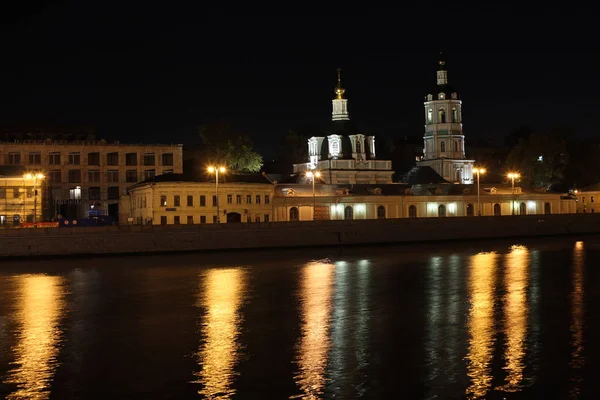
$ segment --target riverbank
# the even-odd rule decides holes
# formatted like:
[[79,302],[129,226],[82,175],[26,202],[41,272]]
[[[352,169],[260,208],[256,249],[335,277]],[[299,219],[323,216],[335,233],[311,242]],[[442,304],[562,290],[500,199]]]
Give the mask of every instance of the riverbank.
[[488,217],[468,217],[338,221],[324,221],[263,223],[150,226],[117,226],[86,228],[12,229],[0,230],[0,257],[10,257],[61,256],[219,250],[256,249],[287,247],[334,246],[397,243],[409,243],[454,240],[470,240],[521,237],[551,236],[600,233],[600,214],[573,214],[569,215],[543,215]]

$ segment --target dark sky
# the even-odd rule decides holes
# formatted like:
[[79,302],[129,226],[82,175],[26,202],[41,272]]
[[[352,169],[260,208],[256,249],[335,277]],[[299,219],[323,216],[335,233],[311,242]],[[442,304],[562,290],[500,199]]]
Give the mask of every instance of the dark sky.
[[594,9],[523,8],[489,4],[474,8],[447,1],[445,7],[427,6],[391,9],[341,10],[313,8],[252,10],[252,16],[241,9],[218,10],[176,1],[159,3],[109,0],[100,2],[72,1],[3,5],[0,38],[2,48],[0,122],[6,123],[94,125],[102,137],[124,141],[188,142],[196,126],[223,118],[251,135],[261,151],[273,157],[278,149],[270,143],[278,143],[289,129],[329,121],[337,66],[342,69],[351,118],[376,134],[397,135],[422,135],[423,126],[422,97],[434,87],[438,52],[445,51],[450,81],[464,100],[464,119],[467,142],[482,139],[501,142],[507,133],[523,124],[542,129],[566,125],[574,128],[579,135],[596,136],[595,122],[600,104],[599,52]]

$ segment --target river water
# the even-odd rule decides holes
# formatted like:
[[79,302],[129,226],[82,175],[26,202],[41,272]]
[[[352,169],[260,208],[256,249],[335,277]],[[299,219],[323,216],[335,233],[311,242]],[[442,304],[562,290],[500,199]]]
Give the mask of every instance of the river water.
[[451,399],[470,398],[595,398],[600,391],[600,254],[600,237],[587,237],[406,246],[367,247],[248,252],[13,261],[0,262],[0,397],[11,399],[34,398],[78,399],[309,398]]

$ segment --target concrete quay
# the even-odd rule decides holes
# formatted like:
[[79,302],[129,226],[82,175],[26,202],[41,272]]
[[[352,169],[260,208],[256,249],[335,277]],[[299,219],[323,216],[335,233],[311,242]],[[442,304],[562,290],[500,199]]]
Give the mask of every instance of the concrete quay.
[[600,214],[572,214],[568,215],[540,215],[485,217],[461,217],[367,220],[255,223],[153,226],[122,226],[31,229],[10,229],[0,230],[0,257],[25,257],[91,255],[164,252],[276,248],[280,247],[333,246],[461,240],[589,234],[600,233]]

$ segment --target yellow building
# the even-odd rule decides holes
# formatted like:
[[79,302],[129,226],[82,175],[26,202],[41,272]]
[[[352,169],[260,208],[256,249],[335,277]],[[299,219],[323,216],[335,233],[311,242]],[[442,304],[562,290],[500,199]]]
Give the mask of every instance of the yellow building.
[[594,184],[573,192],[577,199],[577,213],[596,213],[600,212],[600,184]]
[[215,182],[196,182],[186,181],[180,174],[158,176],[127,188],[128,195],[121,197],[119,204],[119,224],[160,224],[164,225],[179,224],[194,224],[244,222],[272,222],[273,208],[272,202],[273,190],[273,185],[263,177],[254,175],[246,176],[220,176],[218,188],[218,208]]
[[38,174],[23,174],[25,175],[7,176],[0,176],[0,224],[3,228],[12,227],[18,227],[26,223],[42,222],[42,217],[43,201],[44,201],[42,189],[44,177]]

